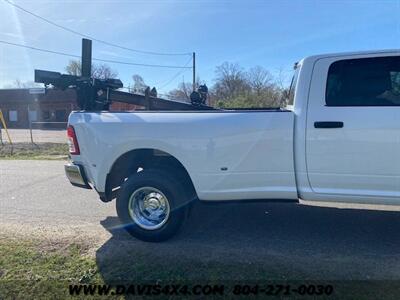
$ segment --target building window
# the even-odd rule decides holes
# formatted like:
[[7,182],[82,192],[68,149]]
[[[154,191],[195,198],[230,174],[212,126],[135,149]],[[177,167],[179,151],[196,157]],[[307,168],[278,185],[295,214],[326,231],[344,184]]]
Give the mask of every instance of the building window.
[[36,122],[37,120],[37,111],[35,110],[29,110],[29,121],[32,122]]
[[49,111],[43,111],[42,114],[42,119],[45,121],[49,121],[51,116]]
[[12,122],[17,122],[18,120],[18,112],[15,110],[10,110],[9,113],[9,121]]
[[56,121],[61,122],[65,122],[67,119],[67,113],[65,109],[63,110],[56,110]]

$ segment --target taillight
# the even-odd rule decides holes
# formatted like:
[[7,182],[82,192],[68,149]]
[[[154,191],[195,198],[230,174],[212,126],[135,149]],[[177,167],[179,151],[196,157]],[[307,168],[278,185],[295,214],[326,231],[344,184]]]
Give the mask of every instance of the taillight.
[[80,153],[80,151],[76,135],[73,126],[69,126],[67,129],[67,133],[69,150],[70,154],[75,155],[79,155]]

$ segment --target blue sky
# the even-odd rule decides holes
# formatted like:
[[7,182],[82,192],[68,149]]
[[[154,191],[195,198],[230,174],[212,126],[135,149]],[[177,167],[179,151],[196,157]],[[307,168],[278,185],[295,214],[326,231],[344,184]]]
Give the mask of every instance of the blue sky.
[[[59,24],[101,39],[135,49],[164,52],[197,52],[197,74],[211,86],[213,82],[215,67],[225,61],[236,62],[245,68],[260,65],[277,74],[281,69],[288,75],[294,62],[308,55],[332,52],[377,49],[400,49],[400,1],[271,1],[198,1],[192,0],[180,1],[22,1],[14,0],[16,4]],[[0,40],[24,44],[36,47],[80,55],[81,37],[58,29],[14,8],[5,2],[0,0]],[[32,80],[34,68],[62,71],[69,58],[0,44],[0,87],[5,87],[17,79],[24,81]],[[191,70],[187,70],[170,83],[166,84],[180,70],[126,66],[109,64],[115,69],[126,86],[130,83],[132,74],[140,74],[148,85],[162,87],[161,92],[165,92],[177,86],[180,81],[191,81]],[[189,56],[155,56],[138,54],[94,42],[92,56],[105,59],[153,64],[184,65],[188,60]]]

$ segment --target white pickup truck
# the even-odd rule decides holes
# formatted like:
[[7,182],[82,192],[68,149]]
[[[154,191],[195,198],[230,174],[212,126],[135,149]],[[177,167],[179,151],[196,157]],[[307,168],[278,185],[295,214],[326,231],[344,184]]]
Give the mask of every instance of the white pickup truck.
[[301,199],[313,201],[400,205],[400,52],[393,50],[321,55],[308,57],[296,63],[290,94],[290,104],[286,109],[150,112],[73,112],[69,117],[68,135],[72,162],[65,167],[67,175],[72,184],[87,188],[94,187],[104,202],[116,199],[117,212],[129,233],[140,239],[148,241],[162,241],[172,236],[179,228],[187,216],[189,204],[196,200],[207,201],[267,199],[271,201],[297,201]]

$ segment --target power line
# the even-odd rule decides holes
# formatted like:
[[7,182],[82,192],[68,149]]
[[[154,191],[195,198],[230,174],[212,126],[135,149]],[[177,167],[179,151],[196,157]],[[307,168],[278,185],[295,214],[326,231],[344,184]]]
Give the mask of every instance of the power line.
[[139,50],[118,45],[113,43],[98,39],[86,34],[84,34],[74,30],[58,24],[50,20],[36,14],[12,2],[8,0],[2,0],[16,8],[45,22],[49,24],[69,32],[92,40],[106,45],[137,53],[153,55],[168,56],[182,56],[191,55],[191,53],[166,53],[150,51]]
[[[118,64],[127,65],[139,66],[146,67],[169,68],[174,69],[189,69],[192,67],[184,66],[167,65],[149,64],[138,63],[119,61],[102,59],[96,58],[92,58],[92,60],[102,62]],[[31,46],[14,43],[1,40],[0,39],[0,43],[1,43],[13,46],[25,48],[37,51],[54,54],[71,57],[78,58],[80,59],[81,57],[77,55],[62,52],[49,50],[35,47]]]
[[103,59],[93,58],[93,60],[102,62],[119,64],[128,65],[140,66],[147,67],[169,68],[174,69],[191,69],[191,67],[185,66],[166,65],[150,64],[134,63],[121,61],[109,60]]
[[49,53],[66,56],[71,57],[80,58],[80,56],[66,53],[62,52],[55,51],[44,49],[33,47],[31,46],[14,43],[1,40],[0,39],[0,43],[6,44],[8,45],[20,47],[43,52]]
[[[160,91],[162,89],[172,82],[180,75],[186,71],[188,70],[183,69],[185,70],[181,70],[176,73],[171,79],[166,82],[160,87],[159,86]],[[184,66],[185,67],[188,69],[192,68],[191,67],[187,67],[187,66],[192,60],[192,58],[190,58],[186,63]]]

